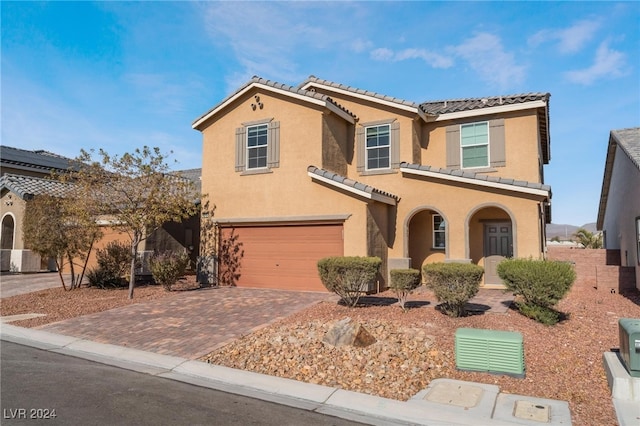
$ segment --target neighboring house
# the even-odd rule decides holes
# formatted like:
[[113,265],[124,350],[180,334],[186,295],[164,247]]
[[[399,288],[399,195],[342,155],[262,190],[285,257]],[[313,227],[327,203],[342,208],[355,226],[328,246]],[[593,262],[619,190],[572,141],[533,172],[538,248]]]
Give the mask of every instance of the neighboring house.
[[610,131],[601,195],[597,221],[597,229],[603,231],[605,248],[611,250],[620,250],[620,260],[623,267],[634,267],[636,287],[640,289],[640,127]]
[[[0,146],[1,164],[0,190],[1,204],[1,231],[0,235],[1,257],[1,271],[24,272],[36,272],[44,270],[56,270],[55,262],[42,258],[23,244],[22,223],[28,199],[44,194],[63,197],[65,185],[53,179],[52,173],[66,173],[73,164],[73,160],[45,151],[31,151],[4,146]],[[198,255],[199,241],[199,218],[195,216],[181,223],[168,223],[148,237],[139,249],[148,255],[155,250],[186,250],[192,258],[194,266]],[[130,239],[126,234],[111,228],[108,221],[101,221],[103,236],[95,245],[89,259],[89,267],[95,266],[96,262],[95,254],[97,249],[105,247],[109,242],[117,241],[129,244]],[[200,184],[200,168],[174,172],[194,182],[199,192]]]
[[22,221],[27,200],[36,195],[40,194],[61,195],[64,185],[51,180],[51,173],[63,173],[73,166],[73,160],[44,150],[31,151],[0,145],[0,190],[1,204],[0,208],[1,222],[0,245],[0,266],[2,271],[33,272],[54,268],[56,266],[47,260],[41,260],[39,256],[29,250],[24,245],[22,234]]
[[545,224],[550,222],[551,187],[544,184],[543,166],[550,160],[548,93],[437,101],[420,104],[311,77],[296,88],[255,77],[192,123],[203,135],[202,188],[216,207],[215,216],[223,242],[235,237],[240,264],[238,286],[324,290],[317,273],[317,259],[337,255],[378,256],[384,261],[376,291],[387,287],[389,269],[416,267],[432,262],[471,262],[485,267],[484,286],[502,286],[495,270],[498,261],[508,256],[542,258],[545,254]]

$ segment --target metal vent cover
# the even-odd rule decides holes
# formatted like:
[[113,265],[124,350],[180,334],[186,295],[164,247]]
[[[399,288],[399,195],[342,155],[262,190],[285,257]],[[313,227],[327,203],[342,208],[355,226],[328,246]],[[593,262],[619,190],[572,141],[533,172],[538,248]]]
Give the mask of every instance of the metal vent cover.
[[619,325],[620,347],[620,355],[626,368],[632,377],[640,377],[640,319],[620,318],[618,323]]
[[460,328],[456,330],[455,343],[456,366],[458,370],[486,372],[497,374],[505,374],[521,378],[525,377],[523,335],[518,332],[503,331],[467,328]]

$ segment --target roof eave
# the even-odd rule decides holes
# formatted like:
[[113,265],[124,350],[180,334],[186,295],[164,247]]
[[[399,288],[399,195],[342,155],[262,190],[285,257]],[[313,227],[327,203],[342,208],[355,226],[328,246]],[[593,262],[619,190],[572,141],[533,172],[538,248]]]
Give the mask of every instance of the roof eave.
[[307,173],[309,177],[354,194],[364,198],[376,201],[395,206],[397,204],[397,200],[394,198],[374,191],[370,192],[361,190],[353,187],[333,180],[309,171]]
[[437,115],[433,121],[441,121],[452,120],[462,118],[473,117],[491,114],[495,114],[523,110],[538,108],[547,108],[547,101],[543,100],[536,100],[527,102],[489,107],[441,114]]
[[403,173],[411,174],[444,180],[458,182],[478,186],[504,190],[508,191],[540,196],[546,199],[551,199],[551,192],[544,189],[531,188],[511,185],[503,183],[475,179],[462,176],[449,175],[436,172],[405,167],[401,166],[399,170]]

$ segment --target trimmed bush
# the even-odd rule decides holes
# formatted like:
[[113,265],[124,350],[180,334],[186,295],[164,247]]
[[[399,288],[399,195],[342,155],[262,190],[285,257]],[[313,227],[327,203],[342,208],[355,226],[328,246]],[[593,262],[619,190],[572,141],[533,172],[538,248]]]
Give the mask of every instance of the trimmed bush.
[[474,264],[452,263],[431,263],[423,266],[423,271],[425,275],[428,287],[432,289],[440,304],[439,309],[444,313],[453,317],[458,317],[466,315],[465,305],[471,298],[477,294],[484,271],[482,267]]
[[111,242],[106,245],[104,249],[98,249],[96,253],[97,267],[90,270],[87,274],[87,279],[90,286],[102,288],[117,288],[128,286],[128,280],[124,277],[127,275],[131,260],[131,256],[130,247],[126,244],[115,242]]
[[396,269],[390,271],[390,288],[394,290],[400,303],[401,308],[406,311],[405,305],[408,295],[421,284],[421,271],[414,269]]
[[319,260],[317,265],[320,278],[324,286],[330,291],[339,295],[344,303],[349,307],[353,307],[357,304],[361,294],[366,292],[375,281],[377,275],[382,262],[380,258],[376,257],[330,257]]
[[[522,314],[544,324],[556,324],[559,320],[558,312],[552,309],[569,291],[576,278],[576,274],[572,265],[566,262],[526,259],[507,259],[499,263],[497,270],[498,274],[510,291],[522,298],[522,303],[516,304]],[[548,321],[550,317],[555,317],[555,321]]]
[[170,251],[154,253],[149,259],[149,267],[155,282],[163,286],[165,290],[170,291],[172,287],[179,278],[183,276],[190,259],[186,253],[179,254]]

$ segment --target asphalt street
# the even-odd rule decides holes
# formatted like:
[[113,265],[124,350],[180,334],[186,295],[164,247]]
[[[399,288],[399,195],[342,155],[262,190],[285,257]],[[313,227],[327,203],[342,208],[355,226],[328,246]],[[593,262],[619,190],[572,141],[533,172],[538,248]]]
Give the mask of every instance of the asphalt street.
[[346,426],[360,424],[307,411],[200,387],[105,365],[81,359],[2,341],[0,345],[0,424],[5,425],[46,425],[50,424],[81,425],[301,425],[307,426],[322,425]]

